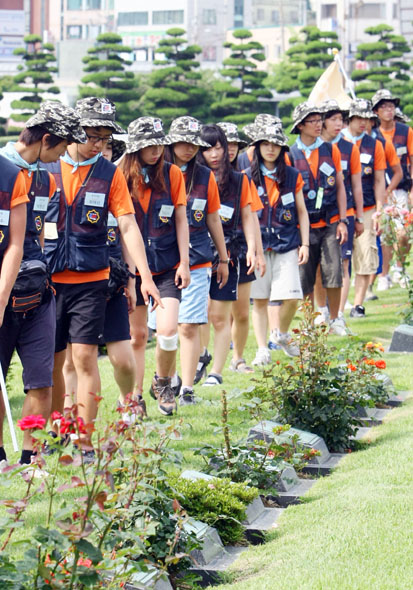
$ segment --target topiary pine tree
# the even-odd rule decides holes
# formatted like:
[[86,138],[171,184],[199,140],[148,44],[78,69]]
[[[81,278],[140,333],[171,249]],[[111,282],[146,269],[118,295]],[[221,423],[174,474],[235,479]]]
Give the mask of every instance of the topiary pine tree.
[[124,69],[133,62],[124,58],[122,54],[132,53],[132,48],[123,45],[121,36],[115,33],[103,33],[97,36],[94,47],[88,49],[88,54],[82,60],[85,64],[84,71],[86,75],[82,77],[81,81],[84,85],[79,87],[80,97],[85,98],[91,96],[105,97],[116,103],[117,115],[117,120],[125,126],[134,118],[135,104],[139,97],[138,87],[139,83],[133,72]]
[[379,38],[375,41],[359,44],[357,48],[356,59],[368,62],[369,70],[354,70],[351,76],[353,80],[357,82],[356,91],[357,96],[364,98],[370,98],[379,88],[386,88],[401,96],[406,92],[406,85],[410,79],[409,73],[410,63],[402,57],[411,50],[404,36],[393,34],[393,28],[385,23],[365,29],[365,33]]
[[166,37],[160,40],[156,53],[161,54],[163,58],[153,61],[157,67],[149,77],[149,86],[140,101],[139,105],[144,114],[152,116],[156,115],[162,119],[166,130],[174,118],[188,114],[204,122],[209,119],[210,94],[208,88],[202,81],[202,74],[198,70],[200,65],[196,57],[202,50],[198,45],[188,45],[184,36],[186,32],[183,28],[171,28],[166,31]]
[[256,41],[252,40],[252,33],[246,29],[236,29],[232,34],[235,39],[239,38],[240,42],[227,42],[223,45],[231,50],[230,57],[223,60],[224,67],[220,72],[223,77],[230,79],[216,82],[214,88],[218,95],[218,100],[211,105],[211,114],[215,120],[227,120],[239,124],[251,122],[259,112],[266,111],[258,102],[258,98],[271,98],[272,93],[263,85],[267,76],[267,72],[257,69],[257,63],[265,60],[262,45]]
[[[42,43],[42,38],[37,35],[28,35],[24,37],[25,47],[15,49],[13,54],[22,56],[23,64],[17,68],[21,71],[13,77],[13,91],[18,92],[23,92],[24,96],[21,99],[12,101],[11,105],[13,109],[19,109],[19,113],[12,113],[11,120],[18,122],[25,122],[37,111],[39,106],[43,99],[43,94],[59,94],[60,90],[54,83],[52,74],[58,71],[56,64],[56,57],[54,53],[55,49],[53,45],[49,43]],[[19,133],[22,129],[11,124],[8,129],[9,134]]]

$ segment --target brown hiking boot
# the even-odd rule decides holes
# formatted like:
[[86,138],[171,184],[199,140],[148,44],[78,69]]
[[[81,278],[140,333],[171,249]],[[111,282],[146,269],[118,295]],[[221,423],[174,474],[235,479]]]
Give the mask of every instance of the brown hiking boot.
[[151,384],[150,393],[158,402],[158,409],[162,415],[171,415],[177,410],[177,406],[173,390],[171,386],[171,377],[158,377],[155,375]]

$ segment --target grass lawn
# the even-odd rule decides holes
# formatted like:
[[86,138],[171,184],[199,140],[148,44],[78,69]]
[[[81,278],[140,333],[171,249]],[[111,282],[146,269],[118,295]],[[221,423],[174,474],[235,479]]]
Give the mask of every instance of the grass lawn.
[[[371,438],[373,442],[364,450],[347,456],[333,475],[317,482],[302,505],[288,508],[267,545],[245,551],[233,569],[235,583],[219,587],[261,590],[266,588],[339,590],[363,588],[388,590],[412,587],[413,565],[408,557],[413,539],[409,528],[413,518],[413,505],[410,492],[413,478],[410,459],[413,437],[410,426],[413,418],[413,402],[392,412],[386,424],[375,430]],[[178,418],[182,423],[183,440],[174,442],[174,446],[183,454],[183,468],[202,468],[202,459],[193,455],[192,448],[217,441],[212,424],[219,422],[219,403],[220,387],[207,388],[197,385],[196,394],[204,400],[199,406],[179,408]],[[398,314],[408,295],[401,288],[394,288],[381,294],[378,301],[367,303],[366,319],[348,320],[349,327],[364,339],[380,341],[387,349],[394,328],[400,321]],[[386,354],[387,372],[399,390],[411,389],[413,370],[413,354]],[[117,395],[112,369],[107,358],[99,360],[103,387],[103,400],[100,407],[99,420],[114,419]],[[23,397],[18,358],[14,364],[14,372],[9,384],[9,395],[15,422],[19,418]],[[251,425],[245,414],[237,409],[237,400],[230,401],[233,439],[245,435]],[[232,373],[226,368],[223,373],[225,390],[229,392],[236,387],[241,389],[250,386],[251,376]],[[28,510],[26,529],[43,521],[45,510],[45,498],[39,498]],[[154,371],[154,343],[147,348],[147,365],[145,379],[146,393]],[[17,477],[11,488],[0,488],[0,499],[20,497],[21,484]],[[18,454],[13,454],[7,425],[5,424],[5,447],[10,461],[18,461]],[[159,415],[154,401],[145,393],[150,419],[158,421]],[[249,363],[255,356],[255,340],[251,331],[245,355]],[[286,360],[283,352],[272,352],[273,360]],[[330,336],[331,342],[338,346],[346,339]],[[24,533],[17,531],[15,541]]]

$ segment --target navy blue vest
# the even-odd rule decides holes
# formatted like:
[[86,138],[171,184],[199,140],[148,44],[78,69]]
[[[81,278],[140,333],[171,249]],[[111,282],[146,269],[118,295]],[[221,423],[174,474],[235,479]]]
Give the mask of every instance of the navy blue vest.
[[2,262],[4,253],[8,246],[10,234],[9,225],[10,221],[11,199],[15,183],[20,170],[17,166],[0,154],[0,266]]
[[347,210],[355,207],[355,203],[352,189],[351,178],[351,158],[353,150],[353,144],[349,141],[342,137],[341,137],[337,144],[341,154],[341,163],[344,182],[345,187],[346,191],[347,203]]
[[90,167],[89,175],[78,192],[72,204],[68,206],[63,186],[60,162],[48,165],[48,170],[54,175],[57,186],[57,191],[50,201],[45,221],[51,225],[51,230],[46,230],[45,245],[45,253],[52,273],[58,273],[66,269],[78,272],[91,272],[104,269],[109,266],[109,249],[107,245],[107,225],[109,193],[116,167],[101,156],[95,164]]
[[[399,122],[396,122],[394,135],[392,140],[401,164],[403,172],[403,177],[396,189],[401,189],[406,191],[410,191],[412,185],[411,174],[408,169],[409,163],[409,157],[407,149],[407,144],[409,128],[408,126]],[[387,168],[386,172],[390,180],[393,176],[393,170],[387,161]],[[386,140],[378,128],[377,131],[377,138]]]
[[122,249],[121,244],[120,233],[117,220],[111,213],[108,214],[107,233],[107,244],[109,247],[109,256],[113,258],[122,259]]
[[225,201],[221,196],[221,207],[219,212],[223,228],[224,236],[227,249],[230,258],[235,259],[240,255],[240,249],[238,239],[238,227],[240,222],[241,210],[241,197],[244,174],[231,169],[230,174],[230,194],[225,197]]
[[175,218],[175,208],[171,196],[170,178],[169,175],[172,164],[165,162],[163,171],[166,190],[162,192],[157,192],[152,189],[149,207],[145,213],[137,198],[133,200],[135,211],[135,217],[143,237],[149,267],[152,273],[160,273],[174,268],[180,262],[180,255],[177,240]]
[[374,167],[376,143],[378,140],[374,139],[366,133],[363,137],[359,146],[362,170],[362,179],[363,205],[364,209],[375,206],[376,202],[374,190]]
[[[298,217],[295,198],[297,180],[299,173],[296,169],[290,166],[286,166],[285,173],[285,182],[278,199],[272,206],[270,205],[264,177],[262,177],[259,193],[264,208],[257,211],[261,232],[263,247],[264,251],[271,250],[281,253],[285,253],[297,248],[300,244],[300,235],[298,227]],[[245,172],[250,175],[250,169]]]
[[[303,190],[305,201],[309,216],[310,223],[316,223],[322,220],[329,220],[338,213],[336,186],[336,170],[332,155],[332,145],[324,141],[318,149],[319,155],[319,163],[316,177],[313,176],[310,166],[303,152],[294,144],[290,149],[290,157],[292,165],[299,170],[303,178],[304,184]],[[320,206],[316,209],[317,201],[317,196],[319,189],[323,189],[323,196]],[[324,165],[329,173],[324,173],[320,168]]]
[[43,252],[40,244],[39,237],[42,231],[49,201],[50,183],[50,176],[48,170],[40,170],[33,172],[31,186],[28,193],[29,201],[27,208],[27,216],[26,233],[24,243],[24,249],[23,260],[41,260],[46,262],[46,258]]
[[212,171],[205,166],[197,165],[190,193],[187,199],[187,216],[189,228],[189,235],[190,243],[189,254],[190,266],[202,264],[212,261],[214,257],[209,237],[207,225],[208,203],[208,187]]

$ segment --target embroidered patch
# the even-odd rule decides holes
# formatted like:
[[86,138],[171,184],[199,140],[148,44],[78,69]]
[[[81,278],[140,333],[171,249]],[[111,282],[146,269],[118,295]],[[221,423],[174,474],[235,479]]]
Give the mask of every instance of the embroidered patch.
[[101,113],[109,113],[111,114],[113,112],[112,107],[113,106],[109,103],[101,103]]
[[41,216],[36,216],[34,220],[35,225],[37,232],[41,232],[43,226]]
[[290,210],[286,210],[283,215],[284,220],[288,222],[289,221],[291,221],[292,217],[291,211]]
[[160,216],[159,215],[159,219],[164,223],[168,223],[169,219],[168,217]]
[[372,174],[372,168],[370,166],[366,166],[364,169],[364,174],[368,175]]
[[153,122],[153,127],[156,132],[161,132],[163,129],[161,121],[155,119]]
[[98,222],[100,218],[100,216],[98,212],[96,210],[92,209],[93,210],[89,210],[86,214],[86,217],[89,222],[94,224]]
[[335,184],[335,180],[334,176],[329,176],[327,179],[327,184],[330,186],[334,186]]
[[198,222],[199,222],[203,219],[204,215],[202,211],[198,210],[197,209],[194,213],[194,219]]
[[117,241],[116,240],[116,232],[114,228],[109,228],[107,234],[108,241],[113,242]]
[[0,230],[0,243],[2,243],[5,236],[2,230]]
[[199,125],[197,121],[189,121],[189,130],[193,132],[198,132],[199,130]]

